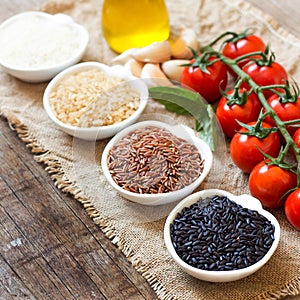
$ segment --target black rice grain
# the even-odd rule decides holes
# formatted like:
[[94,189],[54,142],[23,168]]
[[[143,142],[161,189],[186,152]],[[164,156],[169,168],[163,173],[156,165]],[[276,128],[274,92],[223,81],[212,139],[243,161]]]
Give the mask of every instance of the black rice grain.
[[245,208],[224,196],[217,195],[205,199],[201,199],[189,207],[184,208],[176,217],[170,227],[171,238],[175,249],[179,257],[188,264],[199,269],[216,271],[233,270],[241,269],[249,266],[257,262],[264,257],[272,245],[274,238],[274,225],[265,217],[256,211]]

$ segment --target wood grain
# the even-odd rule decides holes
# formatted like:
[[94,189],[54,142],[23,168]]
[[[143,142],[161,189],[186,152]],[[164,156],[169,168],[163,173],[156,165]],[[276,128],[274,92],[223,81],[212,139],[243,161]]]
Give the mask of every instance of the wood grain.
[[0,141],[1,147],[0,170],[1,177],[0,186],[0,238],[1,244],[0,253],[1,263],[0,300],[3,294],[1,290],[11,291],[11,296],[24,294],[30,298],[45,299],[78,299],[78,295],[82,299],[106,299],[155,299],[155,295],[146,282],[132,267],[116,247],[108,240],[91,220],[77,201],[61,193],[54,185],[42,166],[33,161],[31,153],[11,130],[2,117]]
[[[1,116],[0,121],[0,300],[19,299],[47,299],[51,300],[76,299],[158,299],[146,281],[131,265],[120,251],[110,242],[93,222],[78,202],[58,190],[42,166],[34,161],[30,152],[20,140],[15,132],[8,125],[5,119]],[[295,0],[272,0],[268,1],[254,0],[248,0],[251,3],[274,17],[280,25],[296,35],[300,36],[300,7],[295,7]],[[0,22],[12,15],[19,12],[40,6],[45,0],[1,0]]]
[[299,2],[294,0],[270,0],[266,1],[258,0],[249,0],[245,1],[248,2],[260,9],[265,13],[273,17],[280,25],[291,33],[292,33],[296,36],[300,37],[300,19],[299,21],[300,9]]

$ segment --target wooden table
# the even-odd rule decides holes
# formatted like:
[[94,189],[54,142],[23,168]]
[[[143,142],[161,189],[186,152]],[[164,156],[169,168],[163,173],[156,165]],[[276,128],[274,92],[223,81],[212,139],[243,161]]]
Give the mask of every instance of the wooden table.
[[[93,222],[78,202],[57,189],[42,165],[35,162],[30,152],[8,125],[4,117],[0,117],[0,300],[17,299],[50,299],[54,300],[65,299],[158,299],[146,281],[131,265],[120,251],[110,242]],[[295,5],[296,0],[272,0],[268,1],[254,0],[248,1],[262,9],[276,19],[279,24],[295,35],[300,36],[300,7]],[[14,14],[40,5],[46,0],[1,0],[0,22]]]

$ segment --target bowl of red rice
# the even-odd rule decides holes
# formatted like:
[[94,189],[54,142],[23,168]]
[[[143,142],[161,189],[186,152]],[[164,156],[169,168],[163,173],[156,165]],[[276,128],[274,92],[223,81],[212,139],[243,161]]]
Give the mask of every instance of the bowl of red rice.
[[86,140],[95,140],[109,138],[126,127],[136,122],[146,106],[148,99],[148,90],[146,84],[140,79],[133,76],[123,67],[118,65],[114,66],[110,66],[96,62],[85,62],[71,66],[58,74],[51,80],[45,90],[43,97],[43,102],[44,108],[50,118],[61,130],[74,137]]
[[213,156],[208,144],[198,137],[193,129],[187,126],[181,124],[175,125],[170,125],[163,122],[151,120],[136,123],[124,129],[113,137],[106,146],[103,152],[101,160],[102,171],[108,182],[120,195],[128,200],[145,205],[161,205],[177,201],[182,199],[193,192],[203,181],[210,171],[212,164]]

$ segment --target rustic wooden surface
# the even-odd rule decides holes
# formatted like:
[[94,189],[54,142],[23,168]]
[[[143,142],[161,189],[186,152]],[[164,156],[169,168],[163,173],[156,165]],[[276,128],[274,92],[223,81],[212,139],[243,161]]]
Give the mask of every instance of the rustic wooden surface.
[[[67,299],[157,299],[156,295],[142,276],[135,271],[131,265],[121,253],[104,235],[92,221],[79,203],[75,200],[60,192],[55,186],[42,166],[34,161],[30,152],[8,125],[5,119],[1,116],[0,121],[0,300],[17,299],[50,299],[54,300]],[[271,0],[267,1],[255,0],[248,1],[274,17],[278,23],[294,34],[300,37],[300,7],[295,5],[297,1],[293,0]],[[14,14],[40,5],[46,0],[1,0],[0,22]]]

